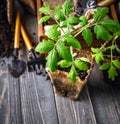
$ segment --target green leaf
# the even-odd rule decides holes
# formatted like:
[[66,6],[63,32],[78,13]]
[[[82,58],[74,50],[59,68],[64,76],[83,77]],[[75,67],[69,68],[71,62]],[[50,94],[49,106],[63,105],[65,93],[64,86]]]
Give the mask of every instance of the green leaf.
[[93,48],[92,46],[91,50],[93,53],[97,53],[101,51],[100,50],[99,48]]
[[119,12],[120,10],[120,1],[118,4]]
[[46,15],[46,14],[50,14],[50,5],[46,2],[44,6],[39,9],[39,13],[40,12]]
[[109,9],[106,7],[100,7],[102,8],[98,8],[97,11],[94,12],[94,21],[98,22],[99,21],[105,17],[109,12]]
[[110,69],[108,71],[108,78],[114,80],[115,80],[115,77],[119,75],[118,74],[115,67],[112,65],[111,65]]
[[101,25],[96,25],[94,28],[94,32],[97,36],[97,39],[101,39],[105,41],[108,41],[112,39],[112,37],[108,31],[105,29],[107,28],[105,28]]
[[77,82],[76,81],[76,79],[78,75],[77,71],[76,71],[74,66],[72,66],[70,71],[67,76],[68,77],[70,78],[73,83]]
[[59,21],[64,21],[65,19],[64,15],[63,14],[61,9],[63,8],[61,6],[57,6],[54,10],[54,17]]
[[104,57],[102,53],[102,52],[100,52],[95,55],[95,60],[98,65],[103,59],[104,61]]
[[106,27],[107,29],[115,33],[117,31],[120,29],[120,25],[118,21],[119,20],[115,20],[109,19],[108,20],[104,20],[101,22],[102,26]]
[[46,65],[53,73],[56,69],[57,63],[57,51],[54,49],[50,51],[46,59],[47,61]]
[[74,16],[71,16],[68,18],[68,22],[71,24],[78,24],[80,21],[80,19]]
[[114,65],[115,66],[120,69],[120,61],[118,60],[113,60],[112,62]]
[[66,20],[62,22],[61,25],[62,28],[66,28],[67,26],[67,22],[68,24],[67,20]]
[[107,63],[103,63],[99,68],[101,70],[108,70],[110,68],[111,64],[110,62],[105,62]]
[[68,34],[67,33],[64,37],[64,40],[68,42],[67,43],[68,45],[73,47],[74,48],[81,48],[80,42],[73,36]]
[[64,15],[68,16],[70,13],[71,11],[72,13],[72,9],[73,5],[71,1],[70,0],[66,0],[62,6],[62,11]]
[[88,70],[88,66],[83,62],[80,60],[75,60],[74,62],[76,67],[80,70]]
[[35,49],[36,52],[48,52],[53,49],[54,45],[54,42],[50,40],[44,40],[38,44]]
[[45,16],[41,18],[38,23],[40,24],[47,21],[52,17],[49,16]]
[[60,57],[63,59],[65,59],[67,61],[72,61],[72,56],[70,52],[70,51],[67,46],[65,46],[62,44],[57,44],[56,48]]
[[61,32],[58,28],[58,25],[55,24],[53,25],[45,32],[46,36],[47,36],[52,39],[56,41],[57,41],[59,36],[60,36]]
[[84,57],[83,57],[78,58],[82,61],[86,62],[90,62],[90,60],[89,59]]
[[67,68],[71,66],[72,64],[73,63],[65,60],[60,60],[58,63],[58,65],[62,68]]
[[88,22],[88,18],[87,20],[86,16],[80,16],[79,20],[80,18],[80,23],[79,23],[82,27],[86,25]]
[[91,46],[93,40],[92,33],[90,29],[85,29],[82,31],[82,35],[88,46]]

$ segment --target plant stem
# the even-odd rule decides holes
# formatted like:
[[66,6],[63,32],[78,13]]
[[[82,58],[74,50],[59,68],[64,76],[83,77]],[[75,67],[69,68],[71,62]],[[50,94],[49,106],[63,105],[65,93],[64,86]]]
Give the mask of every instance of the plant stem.
[[64,34],[66,33],[64,31],[63,28],[61,28],[60,24],[50,13],[51,18],[55,21]]
[[95,22],[97,23],[91,22],[89,23],[85,26],[81,28],[80,27],[80,31],[79,29],[78,32],[73,36],[76,37],[81,33],[82,33],[82,31],[86,29],[94,26],[100,24],[100,22]]

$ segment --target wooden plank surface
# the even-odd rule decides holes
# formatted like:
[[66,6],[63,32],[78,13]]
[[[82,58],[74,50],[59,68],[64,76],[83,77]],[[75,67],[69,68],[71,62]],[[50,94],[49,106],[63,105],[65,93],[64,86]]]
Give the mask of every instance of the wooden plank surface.
[[120,107],[120,97],[117,97],[120,95],[120,91],[118,87],[116,90],[116,88],[111,86],[111,85],[104,81],[103,73],[98,69],[99,67],[99,65],[95,65],[95,67],[88,83],[90,95],[94,109],[95,114],[96,118],[98,124],[116,124],[120,123],[120,115],[119,111]]

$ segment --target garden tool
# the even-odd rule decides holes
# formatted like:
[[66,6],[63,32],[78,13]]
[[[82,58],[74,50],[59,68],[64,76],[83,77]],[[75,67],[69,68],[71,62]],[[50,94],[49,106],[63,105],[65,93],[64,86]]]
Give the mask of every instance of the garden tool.
[[108,6],[114,2],[116,1],[114,0],[101,0],[100,3],[99,1],[97,5],[101,7],[103,7]]
[[40,57],[42,58],[37,58],[35,53],[34,50],[34,49],[28,36],[22,24],[21,25],[20,30],[21,28],[21,34],[27,48],[31,57],[31,61],[30,59],[27,63],[28,67],[28,71],[36,71],[37,74],[40,74],[41,72],[41,68],[39,67],[43,67],[42,68],[45,66],[45,62],[46,62],[44,58]]
[[12,62],[8,64],[8,69],[12,76],[16,78],[20,76],[25,70],[26,66],[26,63],[23,61],[18,59],[19,44],[20,40],[20,12],[18,9],[16,16],[15,27],[14,42],[14,48],[13,55],[14,59],[11,61]]
[[76,4],[75,11],[78,16],[84,15],[89,9],[93,9],[98,7],[97,6],[96,0],[78,0]]

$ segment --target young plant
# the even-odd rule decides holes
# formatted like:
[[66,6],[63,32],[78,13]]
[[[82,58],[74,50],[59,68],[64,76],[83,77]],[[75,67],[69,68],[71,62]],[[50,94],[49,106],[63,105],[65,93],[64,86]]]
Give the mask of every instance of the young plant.
[[[116,56],[119,55],[120,55],[120,48],[118,44],[119,44],[119,40],[118,39],[120,36],[120,31],[119,31],[117,32],[113,35],[113,37],[111,43],[111,45],[108,45],[108,42],[107,42],[104,44],[99,48],[91,48],[92,52],[94,53],[93,56],[98,64],[100,64],[102,61],[102,63],[99,68],[101,70],[107,70],[108,74],[108,78],[114,80],[115,80],[116,77],[120,75],[119,74],[117,70],[120,69],[120,56],[118,59],[118,56]],[[109,58],[109,61],[105,61],[104,62],[105,58]],[[117,54],[117,55],[116,54],[115,56],[116,52]],[[110,53],[107,53],[108,52]]]
[[[94,12],[93,19],[89,20],[85,16],[77,17],[73,15],[71,15],[71,12],[73,12],[73,7],[72,3],[68,0],[62,5],[61,6],[57,6],[52,12],[48,3],[47,3],[41,8],[39,9],[40,13],[44,14],[45,16],[40,19],[38,23],[44,23],[48,21],[48,20],[52,18],[56,23],[56,24],[51,25],[49,29],[45,32],[45,34],[48,38],[48,40],[43,39],[37,46],[35,50],[37,51],[35,52],[43,52],[43,53],[47,52],[49,54],[46,58],[47,62],[46,65],[51,71],[55,71],[58,66],[62,68],[71,68],[68,74],[68,77],[71,78],[72,82],[76,82],[76,77],[77,79],[78,75],[77,69],[82,70],[87,70],[88,68],[87,64],[85,63],[90,61],[86,58],[77,58],[76,60],[76,53],[73,52],[73,48],[76,48],[81,49],[82,47],[80,43],[76,37],[79,35],[81,35],[89,47],[92,43],[94,39],[93,38],[93,34],[95,35],[97,39],[100,39],[106,42],[110,42],[111,40],[115,43],[111,46],[109,47],[115,46],[116,37],[115,37],[120,28],[120,24],[116,20],[108,19],[106,21],[105,16],[109,13],[109,9],[107,7],[99,8]],[[93,56],[95,59],[98,64],[101,60],[103,60],[103,51],[98,54],[97,50],[99,51],[103,48],[92,48],[93,53],[95,53]],[[75,28],[76,24],[78,28],[76,30]],[[103,45],[104,47],[105,50],[106,45]],[[110,71],[110,72],[112,76],[112,72]],[[112,56],[112,54],[109,55]],[[118,66],[119,65],[115,66],[118,67]],[[113,76],[112,79],[114,79]]]

